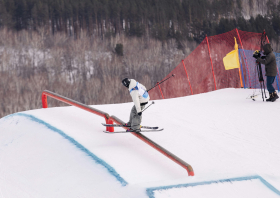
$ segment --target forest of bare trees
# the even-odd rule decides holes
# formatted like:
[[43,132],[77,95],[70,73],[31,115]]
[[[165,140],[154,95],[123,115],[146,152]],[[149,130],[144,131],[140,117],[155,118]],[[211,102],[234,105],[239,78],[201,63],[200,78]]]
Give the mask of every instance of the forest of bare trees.
[[98,36],[102,38],[123,34],[130,36],[134,36],[141,37],[147,35],[151,36],[160,40],[167,40],[171,38],[176,40],[189,39],[195,39],[198,43],[202,41],[206,34],[209,36],[226,32],[236,28],[242,29],[243,31],[260,32],[265,29],[268,36],[272,39],[278,40],[280,33],[280,4],[279,0],[205,0],[98,0],[0,0],[0,28],[5,27],[16,31],[25,30],[32,30],[36,31],[43,27],[51,34],[62,32],[71,37],[78,39],[86,33],[89,36]]
[[[141,38],[135,37],[127,38],[123,36],[112,37],[102,40],[99,38],[88,37],[84,34],[78,41],[62,33],[53,35],[48,34],[44,29],[40,29],[36,32],[32,32],[24,30],[16,32],[3,28],[0,32],[0,102],[1,106],[0,111],[0,117],[13,113],[27,110],[41,108],[41,94],[43,90],[48,90],[89,105],[127,102],[131,100],[127,91],[121,84],[121,79],[125,77],[135,78],[142,83],[148,88],[154,85],[163,78],[174,68],[196,47],[196,43],[186,41],[182,44],[185,46],[183,50],[178,50],[178,43],[174,40],[163,42],[150,38]],[[123,56],[118,56],[115,50],[117,44],[123,44]],[[50,106],[63,106],[63,104],[54,100],[50,99]]]

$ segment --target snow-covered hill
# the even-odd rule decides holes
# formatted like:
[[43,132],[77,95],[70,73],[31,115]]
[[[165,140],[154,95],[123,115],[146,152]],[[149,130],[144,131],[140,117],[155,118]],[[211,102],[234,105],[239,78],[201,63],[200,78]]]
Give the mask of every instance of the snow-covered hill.
[[[263,102],[260,95],[255,102],[246,98],[254,91],[241,89],[224,89],[218,91],[179,98],[155,101],[155,104],[143,113],[143,125],[157,125],[164,128],[163,132],[147,133],[143,134],[191,165],[194,169],[195,177],[189,177],[187,171],[131,134],[108,134],[101,132],[106,129],[101,124],[106,120],[95,115],[75,107],[63,107],[33,110],[10,115],[0,119],[0,198],[33,197],[96,197],[101,198],[112,197],[116,198],[151,197],[159,198],[170,197],[208,197],[212,198],[237,197],[280,197],[280,139],[279,120],[280,100],[273,103]],[[132,103],[103,105],[93,107],[127,121]]]

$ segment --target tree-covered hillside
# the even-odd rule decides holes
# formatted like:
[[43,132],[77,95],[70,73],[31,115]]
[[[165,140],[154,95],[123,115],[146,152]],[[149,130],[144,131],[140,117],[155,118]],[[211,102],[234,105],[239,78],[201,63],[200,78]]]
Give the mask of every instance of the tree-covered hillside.
[[[280,34],[280,0],[140,0],[0,0],[0,117],[20,111],[41,108],[41,93],[45,89],[86,104],[107,104],[129,102],[131,99],[121,84],[121,80],[125,77],[136,79],[148,88],[153,86],[168,74],[199,45],[206,35],[210,36],[226,32],[236,28],[241,30],[260,33],[265,29],[275,52],[280,52],[280,46],[278,42]],[[51,100],[49,106],[59,106],[64,104]]]
[[[199,41],[206,35],[213,35],[221,33],[237,28],[246,31],[260,32],[265,28],[270,38],[275,39],[280,35],[280,7],[276,0],[266,0],[267,15],[259,16],[245,20],[243,16],[243,8],[245,0],[150,0],[0,0],[0,27],[5,26],[15,30],[36,30],[39,28],[44,27],[53,34],[57,32],[65,32],[67,35],[79,38],[82,31],[90,35],[97,35],[103,37],[113,36],[119,33],[124,33],[131,36],[136,36],[140,37],[144,35],[152,36],[160,40],[165,40],[169,38],[184,39],[194,39]],[[253,7],[253,1],[249,0],[249,6]]]

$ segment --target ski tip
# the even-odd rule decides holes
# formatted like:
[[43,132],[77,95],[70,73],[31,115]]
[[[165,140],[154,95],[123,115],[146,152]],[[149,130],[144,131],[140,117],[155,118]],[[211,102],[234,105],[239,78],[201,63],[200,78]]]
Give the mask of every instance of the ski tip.
[[105,133],[115,133],[115,132],[103,131]]

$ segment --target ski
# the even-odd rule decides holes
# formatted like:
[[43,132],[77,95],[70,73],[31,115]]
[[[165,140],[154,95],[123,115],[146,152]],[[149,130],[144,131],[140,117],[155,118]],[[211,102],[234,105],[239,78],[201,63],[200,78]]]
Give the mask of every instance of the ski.
[[126,131],[114,131],[116,132],[102,131],[105,133],[112,133],[110,134],[117,133],[135,133],[150,132],[158,132],[164,130],[163,127],[162,129],[150,130],[142,130],[139,132],[132,132],[128,131],[130,132]]
[[[117,124],[106,124],[102,123],[103,126],[110,127],[128,127],[123,125]],[[152,127],[146,126],[142,126],[139,128],[151,129],[155,129],[155,130],[159,128],[160,127]]]
[[252,99],[254,102],[255,100],[260,94],[256,94],[252,93],[254,94],[249,96],[245,99]]

